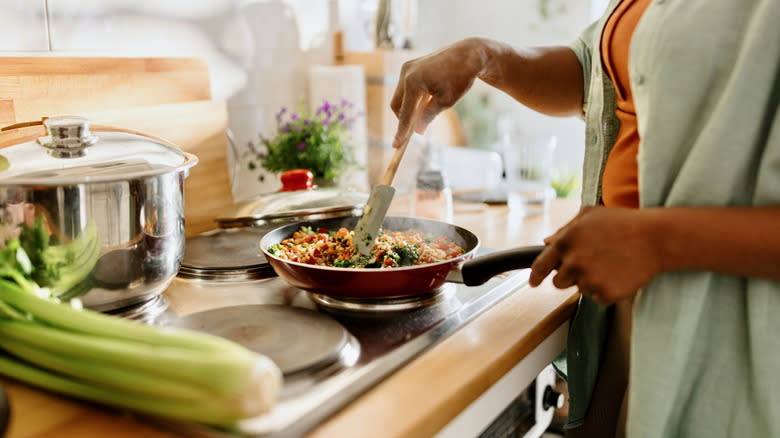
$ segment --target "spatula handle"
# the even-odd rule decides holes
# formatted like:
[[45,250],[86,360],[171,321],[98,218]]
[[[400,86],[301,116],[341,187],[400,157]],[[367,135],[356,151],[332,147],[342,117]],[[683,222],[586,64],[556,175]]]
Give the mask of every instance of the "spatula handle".
[[412,115],[412,119],[410,123],[410,127],[407,132],[398,148],[396,148],[395,152],[386,171],[381,179],[380,184],[384,185],[391,186],[401,161],[406,150],[409,142],[414,133],[415,129],[421,118],[424,109],[427,103],[431,100],[432,96],[426,93],[418,102]]

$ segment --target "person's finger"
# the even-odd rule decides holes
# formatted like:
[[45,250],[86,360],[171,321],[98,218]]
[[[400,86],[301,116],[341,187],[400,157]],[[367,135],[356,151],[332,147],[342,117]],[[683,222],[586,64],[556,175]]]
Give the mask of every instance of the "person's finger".
[[570,228],[572,224],[579,220],[584,211],[588,211],[589,207],[583,207],[577,214],[552,234],[547,237],[543,240],[545,244],[550,245],[562,235],[566,231]]
[[402,144],[404,140],[412,135],[411,130],[416,129],[416,126],[413,126],[414,114],[416,110],[419,110],[418,105],[423,93],[419,90],[413,89],[409,87],[404,91],[403,100],[398,115],[398,126],[396,134],[393,141],[392,148],[398,148]]
[[414,128],[417,133],[422,135],[433,120],[443,109],[441,106],[436,103],[435,99],[429,99],[426,104],[421,104],[422,108],[422,115],[420,116],[420,120]]
[[557,237],[560,231],[560,229],[551,235],[543,239],[543,242],[547,245],[548,245],[552,244]]
[[564,289],[572,286],[576,284],[579,276],[579,270],[573,268],[563,263],[562,265],[558,267],[556,275],[553,278],[552,282],[555,287],[560,289]]
[[[392,98],[390,104],[391,109],[396,116],[399,117],[404,97],[405,87],[404,85],[405,81],[401,80],[396,87]],[[406,66],[403,66],[401,72],[401,78],[404,78],[406,73]]]
[[537,286],[556,268],[560,265],[561,261],[560,256],[555,248],[548,246],[542,252],[534,261],[531,267],[531,273],[529,279],[529,284],[533,287]]

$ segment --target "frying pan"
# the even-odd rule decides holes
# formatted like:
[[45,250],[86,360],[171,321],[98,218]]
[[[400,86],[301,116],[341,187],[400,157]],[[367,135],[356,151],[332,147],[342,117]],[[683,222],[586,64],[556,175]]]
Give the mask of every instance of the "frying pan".
[[495,275],[511,270],[528,268],[545,246],[530,246],[495,252],[484,256],[476,257],[480,242],[475,234],[459,226],[427,219],[389,216],[383,221],[382,229],[395,231],[418,230],[424,235],[445,236],[464,249],[464,254],[449,260],[429,264],[392,268],[341,268],[312,265],[282,259],[268,252],[268,248],[291,236],[303,226],[309,226],[313,229],[323,228],[334,231],[342,227],[352,230],[360,217],[354,216],[303,222],[281,226],[264,235],[260,242],[261,248],[271,266],[278,275],[292,286],[308,291],[336,298],[369,299],[379,299],[403,297],[429,292],[438,288],[448,281],[459,282],[471,286],[483,284]]

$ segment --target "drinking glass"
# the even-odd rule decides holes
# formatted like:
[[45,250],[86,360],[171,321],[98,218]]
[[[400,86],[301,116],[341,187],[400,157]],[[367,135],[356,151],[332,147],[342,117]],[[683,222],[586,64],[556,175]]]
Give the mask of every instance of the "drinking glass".
[[557,136],[545,136],[538,138],[522,137],[510,147],[504,151],[507,183],[507,203],[511,212],[526,215],[545,213],[548,209],[550,201],[556,196],[551,183],[551,173],[553,166],[554,153],[557,143]]

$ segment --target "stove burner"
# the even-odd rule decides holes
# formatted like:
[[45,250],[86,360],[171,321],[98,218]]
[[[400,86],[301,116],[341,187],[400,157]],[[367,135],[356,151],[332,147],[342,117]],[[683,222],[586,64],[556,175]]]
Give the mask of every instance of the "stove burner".
[[259,246],[260,239],[267,230],[257,228],[248,228],[244,229],[218,229],[196,236],[187,238],[181,267],[178,276],[191,279],[219,281],[230,281],[268,278],[275,275]]
[[169,321],[169,325],[201,331],[228,339],[269,357],[282,371],[286,378],[298,375],[307,375],[330,369],[351,366],[356,363],[360,352],[360,346],[356,339],[335,320],[324,314],[306,309],[282,305],[259,304],[224,307],[191,314]]
[[258,280],[272,277],[277,275],[267,263],[266,265],[259,265],[251,267],[239,267],[234,269],[224,268],[199,268],[182,265],[177,274],[178,277],[194,280],[205,281],[229,281]]
[[179,277],[195,280],[214,281],[225,281],[258,280],[271,277],[276,275],[260,249],[260,239],[267,230],[260,228],[235,228],[233,229],[219,229],[188,238],[184,246],[184,254],[178,274]]
[[432,291],[421,294],[394,298],[378,299],[337,298],[312,292],[308,292],[309,298],[319,306],[327,310],[331,310],[351,312],[372,312],[377,313],[405,311],[430,306],[443,301],[453,295],[455,291],[455,284],[447,283],[441,287]]

